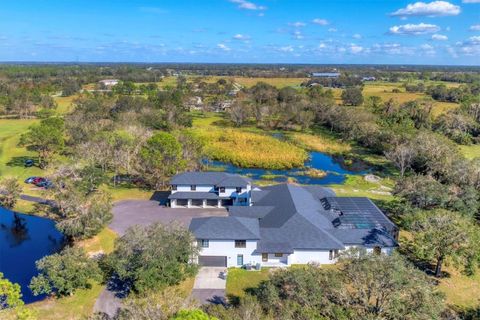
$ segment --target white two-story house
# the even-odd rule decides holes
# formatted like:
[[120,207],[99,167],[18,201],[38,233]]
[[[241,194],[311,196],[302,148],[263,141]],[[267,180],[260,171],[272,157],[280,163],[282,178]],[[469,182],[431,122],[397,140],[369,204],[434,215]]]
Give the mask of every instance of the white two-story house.
[[251,180],[238,175],[221,172],[187,172],[177,175],[172,178],[170,183],[171,187],[171,193],[169,197],[171,207],[176,208],[180,207],[197,208],[217,207],[219,208],[231,206],[251,206]]
[[353,247],[362,248],[370,252],[389,254],[397,245],[397,228],[368,198],[358,197],[336,197],[332,190],[318,186],[301,186],[290,184],[279,185],[250,189],[249,206],[228,206],[229,215],[225,217],[208,217],[192,219],[189,229],[195,236],[200,249],[199,264],[206,266],[240,267],[246,264],[269,266],[289,266],[293,264],[319,263],[324,264],[335,263],[340,252]]

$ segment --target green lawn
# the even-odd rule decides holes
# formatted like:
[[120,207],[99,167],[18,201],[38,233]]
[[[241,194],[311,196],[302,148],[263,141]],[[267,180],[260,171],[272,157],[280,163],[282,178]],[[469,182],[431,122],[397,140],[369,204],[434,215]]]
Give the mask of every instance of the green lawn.
[[42,174],[42,170],[36,167],[24,168],[24,159],[36,159],[36,154],[18,146],[18,144],[21,134],[27,131],[29,126],[37,122],[39,120],[9,119],[0,119],[0,176],[10,176],[17,177],[22,183],[25,178],[29,176],[40,175]]
[[263,268],[259,271],[248,271],[244,269],[236,268],[229,268],[228,271],[226,287],[226,292],[227,296],[242,297],[246,294],[245,290],[247,289],[256,287],[262,281],[267,279],[271,268]]

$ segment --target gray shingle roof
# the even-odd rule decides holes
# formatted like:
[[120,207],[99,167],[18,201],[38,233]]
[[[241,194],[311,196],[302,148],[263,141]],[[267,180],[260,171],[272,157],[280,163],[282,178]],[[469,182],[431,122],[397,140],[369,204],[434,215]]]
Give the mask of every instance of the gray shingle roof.
[[220,199],[220,198],[216,193],[210,192],[195,192],[197,191],[187,192],[189,191],[183,192],[184,191],[180,192],[177,192],[170,194],[168,198],[171,199],[206,199],[211,200],[216,199]]
[[[396,227],[368,198],[336,198],[332,190],[316,186],[299,186],[291,184],[282,184],[273,186],[261,187],[260,190],[252,191],[253,207],[230,207],[229,212],[230,216],[224,219],[220,227],[215,220],[215,226],[210,225],[202,230],[202,236],[208,240],[219,236],[215,233],[221,232],[224,239],[240,239],[235,232],[239,226],[237,221],[231,219],[243,219],[243,221],[257,221],[259,229],[258,236],[260,240],[257,244],[257,251],[273,253],[278,252],[288,253],[296,249],[314,249],[321,250],[344,249],[346,245],[360,244],[370,247],[376,246],[391,247],[398,245],[388,232]],[[195,231],[196,238],[199,231]]]
[[213,185],[221,187],[245,187],[252,182],[249,179],[236,174],[232,174],[223,172],[186,172],[173,176],[170,183],[174,185]]
[[219,217],[197,218],[192,219],[189,227],[190,231],[194,234],[197,239],[222,240],[256,240],[260,239],[260,234],[258,221],[257,219],[236,217],[228,216],[230,217]]

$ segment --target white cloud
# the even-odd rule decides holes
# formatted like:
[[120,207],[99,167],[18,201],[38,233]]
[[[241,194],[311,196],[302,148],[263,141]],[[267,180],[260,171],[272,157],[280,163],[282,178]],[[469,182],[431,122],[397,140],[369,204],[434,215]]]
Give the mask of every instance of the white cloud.
[[329,24],[329,22],[325,19],[323,19],[317,18],[311,21],[315,24],[324,26]]
[[412,16],[426,16],[430,17],[443,16],[451,16],[458,15],[461,11],[460,7],[445,1],[434,1],[429,3],[421,2],[417,2],[409,5],[405,8],[400,9],[392,13],[391,12],[391,16],[397,16],[401,17]]
[[304,37],[301,31],[297,30],[292,32],[292,37],[297,40],[300,40],[304,38]]
[[480,31],[480,24],[476,24],[478,25],[474,25],[470,26],[469,30],[472,31]]
[[398,43],[383,43],[379,44],[374,44],[372,47],[372,52],[379,53],[379,54],[398,55],[408,55],[410,56],[415,54],[415,49],[411,47],[405,47]]
[[352,43],[349,48],[349,49],[351,53],[356,54],[360,53],[364,51],[364,48],[358,45]]
[[239,9],[252,10],[264,10],[268,9],[264,6],[262,6],[255,4],[255,3],[244,0],[230,0],[230,2],[237,4]]
[[464,0],[461,2],[466,3],[480,3],[480,0]]
[[480,44],[480,36],[473,36],[469,38],[469,42],[473,44]]
[[291,46],[285,46],[278,48],[278,51],[285,52],[293,52],[294,50],[295,49]]
[[437,34],[433,34],[431,38],[433,39],[431,40],[444,41],[448,40],[448,37],[445,35]]
[[326,31],[331,32],[336,32],[339,31],[335,28],[330,28]]
[[306,26],[307,25],[303,22],[292,22],[294,23],[289,23],[289,25],[297,28]]
[[437,25],[421,23],[419,24],[408,24],[396,26],[393,26],[389,29],[389,33],[399,35],[418,35],[431,33],[435,33],[441,30],[440,29]]
[[237,40],[246,41],[250,40],[250,36],[241,34],[237,34],[233,36],[233,39]]
[[226,45],[222,43],[218,43],[220,44],[217,44],[217,47],[222,50],[225,51],[231,51],[231,48],[230,48]]
[[424,54],[429,55],[435,55],[436,53],[435,49],[432,45],[426,44],[422,44],[420,47],[423,51]]
[[358,34],[354,34],[352,37],[355,39],[360,39],[363,37],[361,35],[357,33]]

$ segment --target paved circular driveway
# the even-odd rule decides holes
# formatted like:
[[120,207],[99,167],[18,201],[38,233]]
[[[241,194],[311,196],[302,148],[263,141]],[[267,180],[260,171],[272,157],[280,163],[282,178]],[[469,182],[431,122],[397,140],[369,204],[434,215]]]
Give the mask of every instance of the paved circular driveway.
[[222,216],[227,216],[228,214],[226,209],[179,208],[172,208],[161,206],[158,201],[148,200],[127,200],[115,203],[113,210],[114,217],[109,227],[120,235],[124,234],[128,228],[134,225],[139,225],[144,226],[159,222],[165,224],[176,221],[188,227],[192,218],[199,217]]

